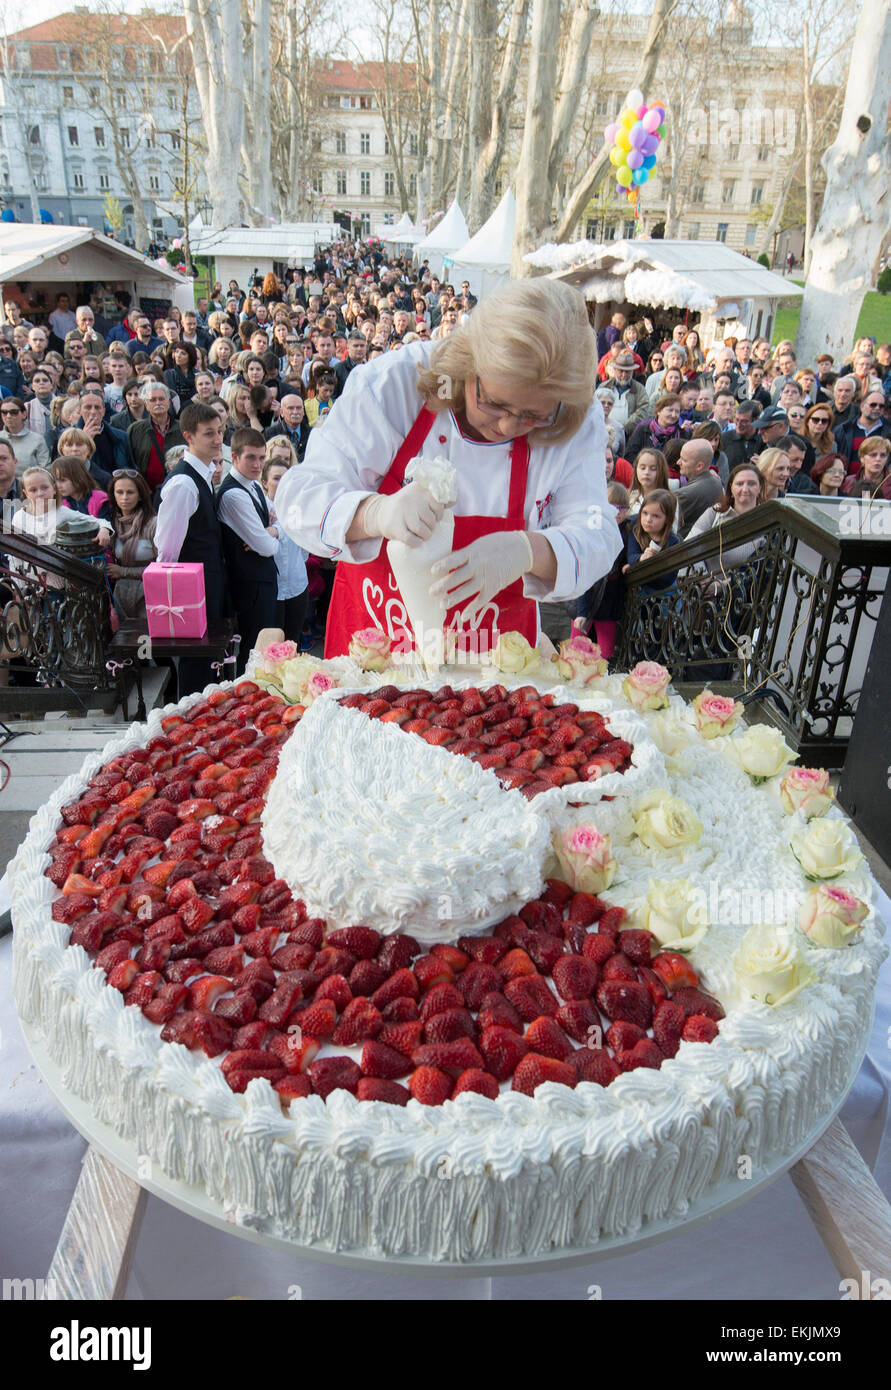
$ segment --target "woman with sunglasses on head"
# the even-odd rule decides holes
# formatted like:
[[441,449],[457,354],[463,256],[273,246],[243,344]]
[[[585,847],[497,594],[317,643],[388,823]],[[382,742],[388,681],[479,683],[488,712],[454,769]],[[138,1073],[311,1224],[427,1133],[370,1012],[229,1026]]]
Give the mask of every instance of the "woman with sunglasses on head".
[[607,503],[604,455],[606,440],[601,408],[593,402],[597,347],[582,294],[561,282],[535,279],[510,282],[478,304],[466,322],[432,346],[423,341],[375,358],[354,377],[330,410],[323,428],[313,430],[303,466],[289,470],[279,484],[276,513],[287,534],[311,553],[338,559],[326,636],[326,656],[346,654],[353,631],[375,624],[407,644],[415,635],[387,555],[390,540],[415,548],[431,536],[446,507],[419,479],[403,485],[408,464],[416,458],[448,460],[456,472],[453,553],[431,566],[429,591],[461,648],[489,649],[499,632],[518,631],[534,646],[539,638],[538,601],[575,599],[608,571],[621,543],[612,508]]
[[113,557],[107,563],[107,574],[114,587],[115,602],[125,620],[144,619],[146,615],[142,576],[147,565],[156,559],[154,540],[156,520],[148,484],[135,469],[119,469],[112,474],[108,503],[109,517],[114,530]]

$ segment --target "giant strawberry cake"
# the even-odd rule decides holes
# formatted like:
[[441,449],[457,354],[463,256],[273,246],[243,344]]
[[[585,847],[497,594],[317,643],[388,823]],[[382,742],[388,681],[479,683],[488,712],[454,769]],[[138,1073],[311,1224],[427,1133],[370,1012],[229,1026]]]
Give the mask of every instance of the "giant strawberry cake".
[[61,1068],[66,1088],[172,1179],[197,1186],[241,1225],[320,1250],[466,1263],[584,1251],[683,1218],[734,1176],[744,1153],[758,1172],[794,1153],[838,1105],[858,1066],[871,1026],[874,981],[885,952],[868,871],[820,773],[786,769],[792,755],[740,726],[737,711],[713,696],[688,707],[648,670],[636,681],[613,676],[443,672],[432,682],[345,662],[317,665],[312,703],[288,704],[269,681],[219,685],[132,726],[68,780],[36,816],[11,868],[17,1008],[29,1033]]

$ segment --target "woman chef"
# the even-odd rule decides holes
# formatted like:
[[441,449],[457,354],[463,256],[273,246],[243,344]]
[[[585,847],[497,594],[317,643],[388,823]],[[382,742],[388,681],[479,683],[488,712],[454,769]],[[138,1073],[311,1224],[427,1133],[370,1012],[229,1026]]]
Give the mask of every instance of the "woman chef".
[[398,540],[414,547],[429,537],[444,508],[419,481],[403,485],[405,467],[415,456],[448,458],[458,474],[453,553],[431,576],[431,593],[444,598],[447,627],[476,633],[474,650],[494,644],[498,631],[520,631],[533,646],[539,637],[537,600],[563,601],[581,595],[609,570],[621,541],[606,494],[605,461],[606,434],[600,407],[595,401],[596,345],[581,294],[560,282],[536,279],[509,283],[479,304],[465,324],[439,343],[419,342],[354,370],[322,428],[313,431],[303,466],[289,470],[279,485],[276,501],[279,522],[294,541],[313,553],[338,559],[326,633],[325,657],[346,654],[353,631],[373,625],[404,642],[410,627],[387,556],[387,540]]

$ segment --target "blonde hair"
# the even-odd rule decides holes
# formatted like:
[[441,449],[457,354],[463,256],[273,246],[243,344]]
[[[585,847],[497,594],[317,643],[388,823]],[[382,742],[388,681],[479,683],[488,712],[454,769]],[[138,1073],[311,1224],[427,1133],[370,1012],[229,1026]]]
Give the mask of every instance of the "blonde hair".
[[57,442],[57,453],[61,455],[64,448],[71,444],[88,446],[88,457],[93,458],[96,448],[94,439],[84,431],[78,428],[72,427],[63,431]]
[[765,449],[757,458],[757,468],[762,478],[765,482],[769,482],[769,477],[772,470],[777,461],[782,457],[788,457],[786,450],[776,447]]
[[[298,464],[297,453],[291,441],[284,435],[275,435],[266,441],[265,455],[266,465],[273,460],[273,455],[285,446],[290,452],[290,463],[283,465],[287,467]],[[282,462],[278,458],[275,462]]]
[[[25,469],[21,477],[20,482],[23,495],[25,494],[25,486],[28,478],[36,474],[40,474],[48,478],[52,486],[54,495],[54,503],[56,507],[61,507],[62,501],[57,480],[49,469],[41,466],[33,466]],[[30,499],[26,497],[25,502],[26,509]]]
[[427,366],[418,370],[418,389],[430,410],[464,409],[466,379],[480,375],[552,392],[562,405],[554,426],[534,430],[534,441],[555,445],[576,435],[593,400],[596,383],[596,341],[589,323],[585,301],[580,292],[561,282],[547,279],[513,280],[482,301],[464,323],[435,345]]

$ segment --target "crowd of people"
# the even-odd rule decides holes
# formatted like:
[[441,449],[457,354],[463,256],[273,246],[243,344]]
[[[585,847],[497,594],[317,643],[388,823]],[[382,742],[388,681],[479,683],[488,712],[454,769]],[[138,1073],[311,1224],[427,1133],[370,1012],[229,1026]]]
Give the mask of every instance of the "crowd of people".
[[[119,291],[117,315],[105,317],[96,306],[60,295],[44,322],[30,322],[11,298],[0,331],[0,488],[7,528],[45,544],[68,508],[94,519],[109,582],[113,625],[146,619],[141,574],[152,559],[204,562],[209,620],[233,615],[242,639],[242,664],[260,628],[276,625],[304,651],[317,644],[333,563],[303,551],[276,523],[275,496],[282,477],[302,464],[312,432],[321,428],[352,373],[376,357],[418,342],[447,338],[477,305],[467,282],[455,287],[404,260],[387,260],[377,244],[343,242],[319,253],[313,269],[288,271],[284,284],[271,272],[245,289],[232,280],[183,313],[174,307],[155,319]],[[596,395],[606,424],[608,496],[622,531],[623,549],[612,571],[576,605],[609,656],[625,592],[622,576],[635,564],[750,511],[765,501],[792,494],[891,498],[891,345],[860,338],[844,362],[822,353],[814,363],[798,363],[792,343],[738,337],[706,345],[695,327],[665,316],[628,319],[618,312],[597,333]],[[204,662],[181,662],[180,691],[186,694],[209,678]],[[751,557],[753,543],[723,553],[724,567]],[[670,574],[657,587],[670,591]]]

